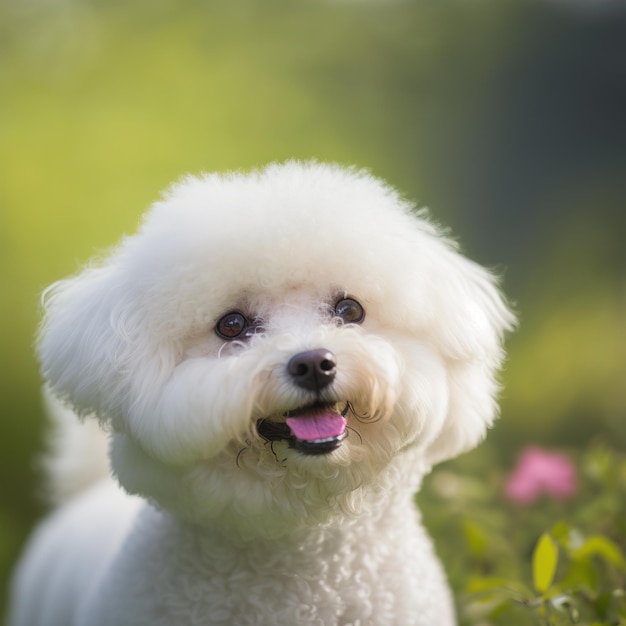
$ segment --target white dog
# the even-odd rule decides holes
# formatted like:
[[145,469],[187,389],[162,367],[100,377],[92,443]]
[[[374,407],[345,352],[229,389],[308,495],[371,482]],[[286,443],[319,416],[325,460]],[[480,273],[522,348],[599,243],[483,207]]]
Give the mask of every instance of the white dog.
[[[82,416],[94,415],[109,432],[112,471],[124,491],[106,476],[67,501],[37,530],[15,577],[11,626],[307,625],[450,626],[456,621],[446,580],[414,507],[413,496],[431,465],[476,446],[497,414],[495,376],[503,358],[502,335],[515,322],[488,272],[460,255],[453,244],[394,191],[365,172],[314,163],[289,163],[249,173],[185,178],[151,208],[137,234],[123,240],[108,258],[49,289],[39,345],[42,371],[53,394]],[[68,457],[54,465],[60,489],[91,480],[90,463],[98,466],[99,456],[75,434],[66,443]]]

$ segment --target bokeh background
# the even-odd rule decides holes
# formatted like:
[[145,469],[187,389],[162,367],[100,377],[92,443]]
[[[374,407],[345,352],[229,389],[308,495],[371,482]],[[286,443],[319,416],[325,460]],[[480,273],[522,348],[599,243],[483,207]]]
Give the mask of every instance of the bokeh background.
[[0,0],[0,207],[1,336],[0,393],[0,581],[2,588],[27,533],[44,510],[36,496],[37,474],[33,460],[41,447],[44,423],[32,343],[39,317],[39,291],[137,227],[138,218],[164,187],[187,172],[246,168],[288,158],[313,158],[366,166],[430,210],[437,221],[449,226],[469,256],[503,273],[505,290],[520,314],[521,329],[510,338],[501,420],[479,454],[507,469],[523,446],[534,444],[569,450],[606,440],[617,450],[626,448],[626,245],[626,11],[619,0],[471,1],[246,0],[233,2],[190,0]]

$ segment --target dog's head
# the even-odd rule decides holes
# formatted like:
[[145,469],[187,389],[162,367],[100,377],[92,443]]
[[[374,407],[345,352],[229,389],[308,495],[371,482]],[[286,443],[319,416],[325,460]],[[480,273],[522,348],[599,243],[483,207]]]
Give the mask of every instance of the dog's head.
[[124,240],[104,262],[50,288],[39,343],[43,373],[53,391],[83,415],[93,414],[113,430],[113,468],[124,487],[147,496],[172,509],[194,517],[269,516],[326,518],[335,506],[348,508],[398,462],[403,468],[395,480],[410,487],[429,465],[474,447],[496,416],[496,372],[502,361],[502,335],[514,322],[489,273],[460,255],[453,244],[387,186],[363,172],[318,164],[286,163],[247,174],[211,175],[183,180],[149,211],[137,234]]

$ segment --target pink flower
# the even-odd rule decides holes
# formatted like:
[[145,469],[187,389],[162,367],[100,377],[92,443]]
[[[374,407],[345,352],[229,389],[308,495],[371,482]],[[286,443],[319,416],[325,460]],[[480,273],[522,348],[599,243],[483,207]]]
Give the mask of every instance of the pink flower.
[[529,447],[524,450],[519,459],[505,486],[505,494],[508,499],[519,504],[531,504],[544,494],[556,500],[563,500],[573,495],[576,491],[576,470],[574,464],[565,454],[543,450],[537,447]]

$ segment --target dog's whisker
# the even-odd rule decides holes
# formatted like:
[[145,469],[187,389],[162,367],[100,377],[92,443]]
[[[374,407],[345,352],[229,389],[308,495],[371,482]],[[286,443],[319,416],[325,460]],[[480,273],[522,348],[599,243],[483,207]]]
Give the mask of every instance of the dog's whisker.
[[366,423],[371,423],[380,420],[381,416],[376,414],[372,415],[365,413],[362,414],[357,412],[352,403],[348,401],[346,409],[346,413],[341,412],[344,416],[349,411],[359,422]]
[[352,427],[348,426],[347,429],[348,433],[352,432],[356,434],[359,439],[361,445],[362,443],[363,445],[363,440],[361,435],[358,430]]
[[280,460],[274,448],[275,441],[269,441],[267,442],[268,444],[269,442],[271,451],[277,462],[283,468],[286,461],[286,459],[284,459]]
[[238,452],[236,456],[235,462],[237,467],[241,470],[240,459],[244,453],[248,450],[248,447],[242,447]]

